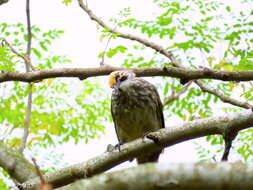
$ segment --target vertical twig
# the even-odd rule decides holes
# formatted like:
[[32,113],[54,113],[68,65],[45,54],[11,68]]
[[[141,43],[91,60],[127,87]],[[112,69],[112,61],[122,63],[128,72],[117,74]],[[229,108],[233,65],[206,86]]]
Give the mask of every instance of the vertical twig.
[[[24,131],[21,144],[19,148],[20,153],[21,152],[25,149],[27,140],[29,133],[30,122],[31,118],[32,102],[32,85],[33,84],[29,83],[29,92],[27,102],[27,106],[25,119],[24,124]],[[30,0],[26,0],[26,9],[27,27],[27,33],[28,37],[26,55],[27,53],[27,57],[30,61],[31,50],[32,36],[31,28],[30,9]],[[31,71],[30,70],[30,65],[26,62],[25,61],[26,71],[27,72]]]
[[[27,23],[27,32],[28,36],[27,49],[26,53],[28,58],[30,59],[31,49],[32,37],[31,26],[30,11],[30,0],[26,0],[26,7]],[[26,71],[29,72],[29,66],[30,65],[26,64]]]
[[105,64],[104,59],[105,61],[105,54],[109,45],[109,43],[112,38],[113,34],[111,34],[108,39],[104,50],[102,55],[102,59],[100,65],[104,65]]

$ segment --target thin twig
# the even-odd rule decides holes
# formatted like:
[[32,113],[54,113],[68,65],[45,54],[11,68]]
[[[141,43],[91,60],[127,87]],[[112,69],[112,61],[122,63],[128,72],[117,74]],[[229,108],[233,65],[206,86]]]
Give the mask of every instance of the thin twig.
[[215,95],[219,97],[223,102],[232,104],[233,105],[244,108],[248,109],[252,109],[252,105],[248,104],[250,103],[240,101],[238,100],[225,95],[216,89],[206,85],[202,82],[201,82],[198,80],[194,82],[200,87],[203,92],[207,92]]
[[45,179],[42,172],[41,171],[41,170],[38,164],[37,163],[35,158],[32,158],[33,163],[35,167],[37,175],[38,176],[40,180],[40,184],[38,184],[37,189],[38,190],[51,190],[53,189],[51,184],[48,184]]
[[163,106],[165,106],[171,102],[178,99],[182,94],[184,94],[192,83],[192,81],[191,81],[187,83],[180,92],[176,93],[174,92],[176,91],[172,90],[171,95],[165,99],[164,103],[163,101]]
[[[30,61],[31,48],[32,38],[31,24],[30,11],[30,0],[26,0],[26,14],[27,18],[26,16],[27,20],[27,32],[28,38],[27,47],[26,54]],[[29,65],[26,65],[26,71],[29,72]]]
[[[102,56],[101,64],[99,65],[104,66],[105,64],[105,54],[109,45],[110,42],[113,36],[113,33],[111,33],[108,39],[104,50]],[[116,22],[115,26],[113,30],[116,30],[119,22],[120,21]],[[86,2],[86,6],[88,9],[87,1],[88,0],[84,1]]]
[[105,47],[102,55],[101,65],[104,65],[105,64],[104,59],[105,61],[105,54],[109,45],[110,40],[111,40],[113,35],[111,34],[108,39]]
[[[163,47],[158,44],[149,41],[145,39],[131,34],[127,34],[112,28],[108,25],[102,20],[93,13],[83,2],[83,0],[78,0],[78,2],[81,8],[88,14],[91,19],[92,20],[96,21],[98,24],[107,29],[111,32],[115,34],[119,37],[131,40],[136,41],[146,46],[151,48],[165,56],[170,59],[172,65],[176,67],[185,68],[183,65],[178,62],[172,52],[167,50]],[[206,84],[205,84],[200,81],[195,81],[196,84],[200,86],[200,85],[206,89],[206,92],[210,93],[220,98],[221,100],[226,102],[226,99],[230,99],[229,103],[236,106],[242,107],[242,106],[239,105],[243,105],[247,104],[248,105],[248,103],[242,102],[232,98],[226,96],[222,93],[216,89],[214,90]],[[248,107],[243,106],[244,109],[245,108],[252,108],[252,106],[251,105],[247,106]],[[188,81],[182,79],[182,81]],[[226,97],[225,99],[223,98]]]
[[4,37],[2,40],[8,47],[9,47],[11,51],[19,57],[20,57],[24,60],[25,64],[29,66],[34,72],[36,69],[32,64],[29,57],[24,55],[23,55],[16,50]]
[[[24,131],[21,144],[18,151],[23,152],[26,146],[27,141],[29,134],[29,130],[31,118],[32,104],[32,96],[33,92],[32,89],[32,85],[33,84],[29,83],[29,90],[27,102],[27,107],[25,119],[24,126]],[[29,60],[30,60],[31,49],[32,35],[31,28],[30,11],[30,0],[26,0],[26,8],[27,24],[27,28],[28,38],[26,54]],[[26,63],[26,72],[29,72],[30,68],[29,64]]]

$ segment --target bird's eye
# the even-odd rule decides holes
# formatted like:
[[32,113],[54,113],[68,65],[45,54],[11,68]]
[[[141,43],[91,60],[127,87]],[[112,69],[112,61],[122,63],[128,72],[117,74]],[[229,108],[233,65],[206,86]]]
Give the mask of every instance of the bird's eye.
[[123,81],[127,79],[127,75],[124,73],[120,73],[119,76],[120,81]]
[[120,80],[123,81],[127,79],[127,77],[128,76],[124,75],[120,77]]

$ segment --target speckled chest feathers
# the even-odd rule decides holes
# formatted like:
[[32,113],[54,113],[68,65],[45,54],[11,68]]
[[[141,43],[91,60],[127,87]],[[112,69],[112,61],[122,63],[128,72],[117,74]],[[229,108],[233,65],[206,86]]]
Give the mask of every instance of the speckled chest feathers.
[[113,118],[115,125],[116,131],[119,141],[123,143],[131,141],[144,135],[145,133],[155,131],[159,129],[164,127],[164,120],[162,110],[162,105],[160,100],[159,95],[154,85],[143,79],[135,77],[129,80],[126,80],[122,82],[119,89],[114,89],[112,96],[111,109]]

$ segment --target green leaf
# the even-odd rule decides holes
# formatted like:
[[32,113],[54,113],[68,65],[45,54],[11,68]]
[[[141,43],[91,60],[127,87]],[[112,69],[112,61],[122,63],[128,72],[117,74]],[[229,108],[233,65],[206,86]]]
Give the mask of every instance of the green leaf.
[[44,51],[48,51],[48,49],[45,45],[44,42],[40,42],[40,44],[39,42],[40,46]]
[[72,1],[73,0],[62,0],[63,4],[67,5],[66,6],[70,4]]
[[43,57],[42,56],[42,55],[39,50],[35,48],[31,48],[32,52],[39,58]]
[[227,12],[231,12],[231,7],[227,6],[226,7]]

